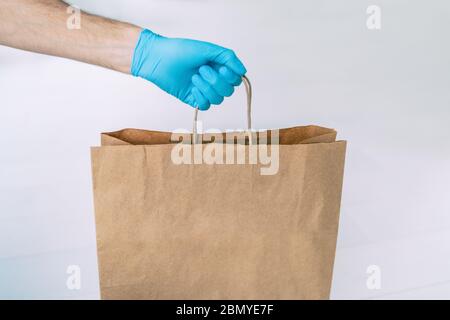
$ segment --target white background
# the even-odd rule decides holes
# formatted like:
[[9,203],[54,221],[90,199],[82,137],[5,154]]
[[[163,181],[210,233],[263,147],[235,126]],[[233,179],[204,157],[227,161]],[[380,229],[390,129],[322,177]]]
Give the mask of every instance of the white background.
[[[389,1],[207,0],[82,0],[72,2],[92,12],[142,25],[167,36],[188,37],[211,41],[233,48],[245,63],[254,86],[254,123],[257,128],[286,127],[296,125],[316,124],[338,129],[339,138],[349,140],[338,244],[331,297],[336,299],[393,298],[450,298],[450,125],[450,46],[448,42],[450,26],[450,4],[446,1],[393,0]],[[99,298],[89,147],[99,143],[99,133],[129,127],[163,130],[191,127],[192,110],[143,80],[81,63],[0,47],[0,298]],[[242,88],[221,106],[201,115],[206,127],[223,128],[241,128],[244,124],[244,93]],[[382,30],[368,30],[366,8],[372,4],[380,5],[382,12]],[[67,265],[80,265],[82,278],[81,290],[67,290]],[[371,290],[366,287],[367,267],[375,264],[381,269],[381,290]]]

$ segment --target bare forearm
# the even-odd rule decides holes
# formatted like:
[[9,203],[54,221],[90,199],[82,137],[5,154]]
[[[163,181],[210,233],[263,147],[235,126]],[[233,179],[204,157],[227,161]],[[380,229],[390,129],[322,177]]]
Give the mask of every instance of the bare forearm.
[[62,1],[54,0],[0,0],[0,44],[30,51],[63,57],[98,65],[119,71],[129,73],[133,53],[141,28],[132,25],[84,13],[81,13],[80,25],[79,29],[68,28],[67,21],[70,16],[67,12],[68,5]]

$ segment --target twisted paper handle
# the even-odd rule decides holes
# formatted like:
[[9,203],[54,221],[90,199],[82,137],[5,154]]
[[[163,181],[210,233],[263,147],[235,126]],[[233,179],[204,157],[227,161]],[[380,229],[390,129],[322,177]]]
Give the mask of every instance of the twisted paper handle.
[[[245,86],[247,98],[247,132],[249,139],[249,144],[252,144],[252,137],[251,133],[252,125],[251,113],[252,99],[252,88],[251,83],[247,76],[243,76],[242,80]],[[198,110],[198,106],[194,111],[193,131],[193,138],[192,140],[195,145],[197,142],[197,132]]]

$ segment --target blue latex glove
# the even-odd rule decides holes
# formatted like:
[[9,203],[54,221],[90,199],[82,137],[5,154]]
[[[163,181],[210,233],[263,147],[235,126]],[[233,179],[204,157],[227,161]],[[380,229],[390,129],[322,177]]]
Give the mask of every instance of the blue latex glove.
[[156,34],[148,30],[143,30],[135,49],[131,69],[131,73],[152,82],[165,91],[193,107],[197,107],[201,110],[208,110],[211,104],[219,105],[227,97],[233,95],[234,87],[239,85],[246,70],[242,63],[231,50],[207,42],[185,39],[167,38]]

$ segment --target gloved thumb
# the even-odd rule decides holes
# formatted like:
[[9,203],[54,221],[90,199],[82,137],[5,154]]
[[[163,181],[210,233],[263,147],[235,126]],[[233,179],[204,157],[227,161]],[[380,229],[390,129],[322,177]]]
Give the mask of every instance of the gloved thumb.
[[241,77],[246,74],[247,70],[243,64],[232,50],[223,48],[222,47],[219,53],[215,54],[211,60],[212,63],[214,63],[225,66],[232,70],[234,72]]

